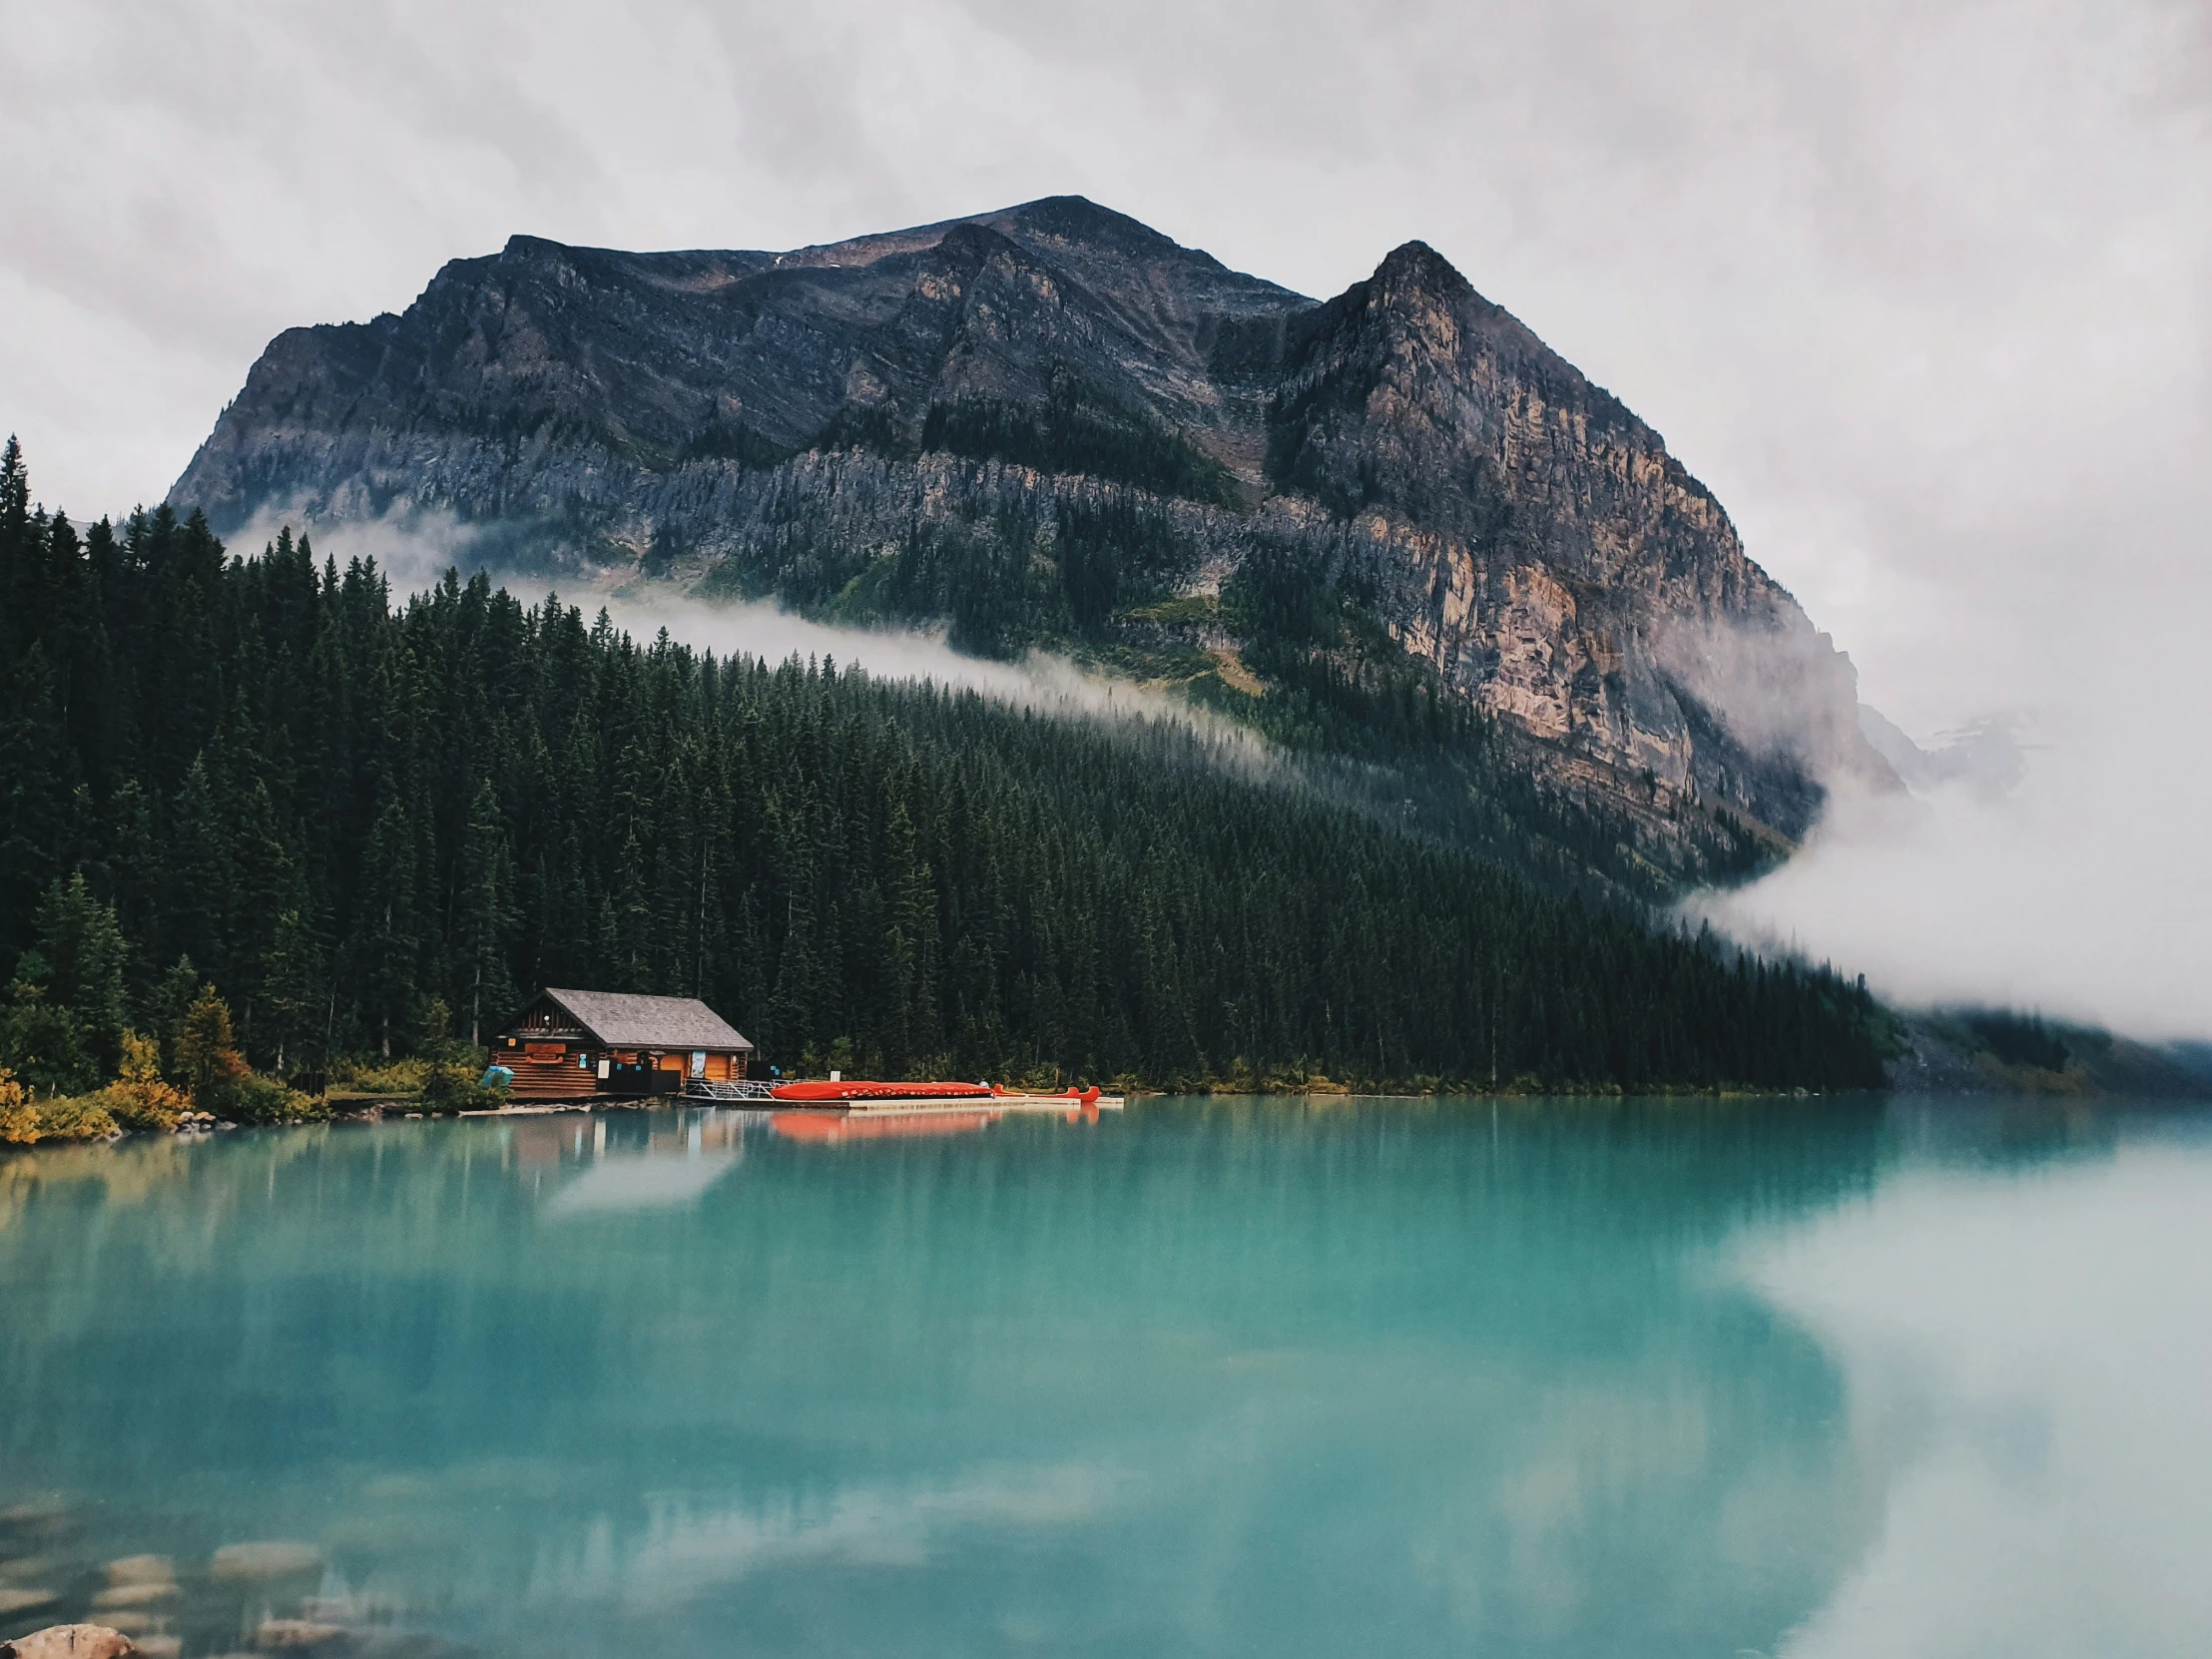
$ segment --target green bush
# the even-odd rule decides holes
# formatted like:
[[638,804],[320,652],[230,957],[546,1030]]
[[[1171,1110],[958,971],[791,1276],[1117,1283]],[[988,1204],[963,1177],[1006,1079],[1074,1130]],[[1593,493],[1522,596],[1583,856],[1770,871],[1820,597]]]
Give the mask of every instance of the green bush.
[[506,1102],[506,1090],[502,1087],[488,1086],[480,1081],[481,1068],[465,1062],[439,1061],[429,1066],[422,1085],[419,1103],[425,1111],[444,1113],[496,1109]]
[[329,1076],[332,1086],[363,1094],[411,1095],[422,1091],[431,1066],[428,1061],[417,1059],[370,1061],[340,1058],[331,1065]]
[[326,1115],[326,1107],[317,1098],[292,1091],[279,1079],[254,1071],[228,1086],[214,1105],[202,1100],[203,1108],[212,1110],[219,1116],[241,1124],[270,1125],[311,1121]]

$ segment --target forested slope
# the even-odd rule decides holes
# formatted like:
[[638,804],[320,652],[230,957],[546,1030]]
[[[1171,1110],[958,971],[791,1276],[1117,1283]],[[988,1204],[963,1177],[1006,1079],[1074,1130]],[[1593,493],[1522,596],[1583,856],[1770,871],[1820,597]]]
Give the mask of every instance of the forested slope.
[[231,998],[253,1057],[407,1047],[437,997],[461,1034],[492,1027],[534,983],[702,994],[787,1069],[842,1063],[850,1070],[1196,1083],[1320,1072],[1347,1081],[1878,1085],[1877,1010],[1864,990],[1824,971],[1758,963],[1652,927],[1640,911],[1541,887],[1492,861],[1301,787],[1226,770],[1187,729],[1055,721],[956,693],[876,682],[830,665],[708,659],[665,640],[643,645],[551,598],[530,607],[478,577],[398,606],[372,564],[317,565],[304,539],[233,559],[201,520],[161,511],[85,531],[34,510],[12,441],[0,489],[0,970],[13,965],[8,1030],[90,995],[55,928],[78,875],[128,942],[127,997],[143,1005],[184,956]]

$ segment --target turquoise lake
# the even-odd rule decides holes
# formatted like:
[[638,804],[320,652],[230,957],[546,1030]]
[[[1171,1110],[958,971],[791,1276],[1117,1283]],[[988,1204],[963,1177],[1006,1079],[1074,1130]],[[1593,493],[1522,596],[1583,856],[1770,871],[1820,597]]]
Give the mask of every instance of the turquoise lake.
[[192,1659],[274,1641],[265,1620],[303,1617],[343,1632],[316,1650],[499,1655],[2184,1655],[2212,1645],[2212,1119],[2031,1102],[1161,1101],[1086,1120],[1034,1115],[864,1138],[724,1109],[340,1126],[0,1155],[0,1636],[89,1615]]

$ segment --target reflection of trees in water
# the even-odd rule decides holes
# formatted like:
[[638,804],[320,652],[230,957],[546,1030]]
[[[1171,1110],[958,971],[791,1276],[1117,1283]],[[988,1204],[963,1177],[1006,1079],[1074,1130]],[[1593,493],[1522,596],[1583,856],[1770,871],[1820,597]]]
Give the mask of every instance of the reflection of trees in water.
[[[211,1163],[198,1157],[199,1137],[132,1136],[114,1144],[61,1144],[0,1156],[0,1230],[14,1224],[33,1202],[125,1206],[142,1205],[166,1189],[189,1181],[218,1207],[240,1185],[235,1178],[210,1181]],[[322,1130],[298,1130],[276,1136],[248,1138],[262,1170],[287,1165],[314,1150]],[[204,1209],[192,1219],[194,1236],[204,1233],[209,1213]]]
[[1893,1102],[1889,1115],[1891,1136],[1918,1159],[1999,1169],[2028,1168],[2056,1159],[2114,1152],[2130,1123],[2156,1123],[2196,1109],[2191,1104],[2168,1101],[2126,1102],[2047,1094],[2042,1095],[1902,1097]]

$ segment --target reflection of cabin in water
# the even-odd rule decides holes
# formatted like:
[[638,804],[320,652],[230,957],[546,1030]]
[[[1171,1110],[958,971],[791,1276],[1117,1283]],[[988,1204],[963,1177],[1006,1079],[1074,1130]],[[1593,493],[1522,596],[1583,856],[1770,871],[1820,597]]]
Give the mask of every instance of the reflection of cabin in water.
[[754,1046],[699,999],[548,988],[541,991],[493,1042],[491,1060],[513,1071],[512,1098],[519,1100],[571,1099],[598,1096],[637,1096],[681,1092],[688,1078],[719,1081],[744,1078]]

